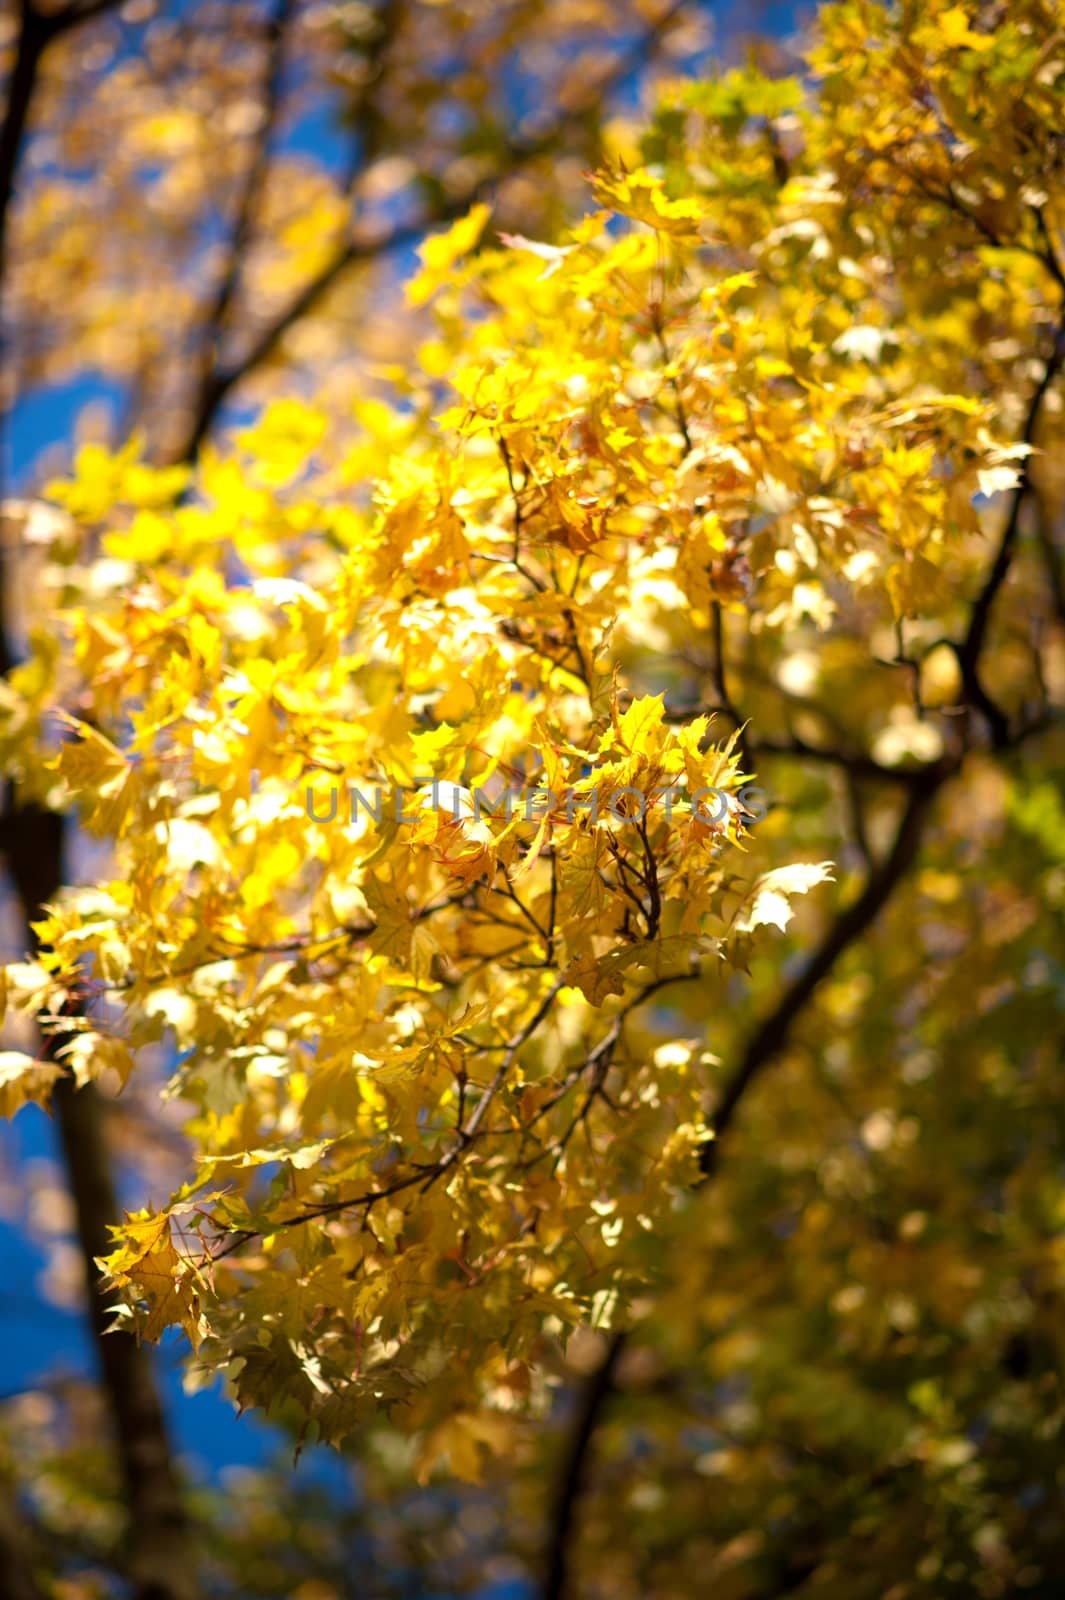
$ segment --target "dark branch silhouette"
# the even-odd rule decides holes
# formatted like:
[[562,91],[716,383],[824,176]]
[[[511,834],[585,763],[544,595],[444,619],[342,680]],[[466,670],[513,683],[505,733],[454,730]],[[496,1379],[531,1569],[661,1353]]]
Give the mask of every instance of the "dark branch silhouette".
[[[252,337],[243,354],[229,362],[218,362],[203,376],[198,404],[187,434],[174,456],[178,461],[195,460],[231,392],[275,354],[286,334],[303,318],[314,311],[348,268],[374,262],[419,242],[427,231],[457,219],[533,160],[551,150],[570,127],[578,126],[588,113],[647,61],[660,37],[684,7],[685,0],[675,0],[641,34],[640,38],[603,73],[591,82],[578,104],[558,117],[545,132],[535,137],[507,141],[498,170],[478,180],[416,219],[370,238],[351,236],[339,241],[333,254],[276,315]],[[349,193],[362,164],[355,163]]]
[[[77,1091],[72,1078],[64,1076],[55,1086],[53,1109],[63,1150],[85,1272],[92,1332],[113,1427],[125,1493],[129,1532],[129,1570],[144,1600],[192,1600],[195,1582],[188,1556],[189,1530],[172,1461],[169,1439],[149,1354],[126,1332],[106,1332],[112,1319],[94,1259],[110,1250],[109,1226],[118,1220],[102,1102],[91,1085]],[[42,59],[49,45],[68,31],[111,9],[112,0],[43,15],[24,0],[6,110],[0,135],[0,315],[6,278],[8,224],[18,170]],[[63,878],[64,819],[36,805],[16,806],[6,784],[0,838],[29,942],[29,925],[55,895]],[[15,1553],[11,1507],[0,1547],[6,1546],[5,1578],[14,1595],[32,1600],[36,1592],[31,1575],[9,1565]],[[5,565],[0,562],[0,669],[6,674],[15,663],[8,632]],[[62,1035],[53,1035],[45,1047],[52,1053],[63,1045]]]

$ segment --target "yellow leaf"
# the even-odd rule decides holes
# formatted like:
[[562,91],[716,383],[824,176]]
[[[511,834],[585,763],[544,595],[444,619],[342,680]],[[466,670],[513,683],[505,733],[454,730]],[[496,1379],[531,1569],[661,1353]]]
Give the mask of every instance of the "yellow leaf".
[[0,1055],[0,1117],[11,1118],[24,1104],[33,1103],[47,1106],[55,1081],[63,1075],[63,1068],[54,1061],[40,1060],[20,1051],[2,1051]]
[[664,700],[662,694],[635,698],[619,720],[618,728],[621,744],[634,755],[650,749],[657,750],[660,743],[653,738],[661,728],[664,716]]
[[733,932],[750,933],[760,926],[775,926],[782,931],[786,929],[793,913],[790,901],[793,896],[806,894],[813,886],[832,878],[832,862],[797,863],[770,871],[758,879],[732,924]]
[[445,232],[431,236],[419,247],[418,253],[422,263],[422,271],[408,282],[406,292],[409,303],[416,306],[426,303],[444,282],[454,265],[478,243],[490,213],[490,206],[484,203],[477,203]]

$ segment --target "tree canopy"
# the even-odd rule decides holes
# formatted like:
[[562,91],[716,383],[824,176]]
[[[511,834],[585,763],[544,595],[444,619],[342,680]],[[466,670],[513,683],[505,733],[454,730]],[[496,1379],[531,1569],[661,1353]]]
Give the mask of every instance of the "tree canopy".
[[[128,441],[93,441],[10,514],[22,541],[16,651],[0,705],[10,864],[36,943],[2,972],[7,1011],[46,1041],[0,1055],[3,1107],[137,1093],[179,1101],[188,1153],[169,1198],[147,1182],[98,1255],[115,1343],[184,1332],[190,1384],[222,1374],[238,1405],[360,1456],[383,1593],[475,1592],[505,1556],[551,1596],[932,1597],[1054,1595],[1061,1566],[1061,1317],[1065,606],[1060,368],[1065,360],[1065,14],[1054,0],[971,5],[846,0],[821,7],[804,62],[791,76],[756,65],[663,75],[648,110],[611,121],[580,194],[523,172],[584,136],[623,55],[570,83],[572,7],[277,7],[256,119],[232,100],[233,168],[203,163],[202,53],[246,82],[205,18],[188,53],[181,15],[123,55],[65,53],[42,85],[42,115],[92,184],[50,170],[46,143],[20,213],[7,368],[23,382],[96,365],[146,389]],[[293,28],[312,84],[323,52],[360,150],[345,182],[266,152]],[[100,243],[127,185],[166,212],[118,262]],[[194,286],[218,249],[202,221],[222,182],[236,195],[230,264],[205,301]],[[96,71],[144,111],[120,142],[93,110]],[[419,237],[403,287],[343,275]],[[525,73],[552,75],[554,104],[511,126]],[[38,849],[54,817],[74,818],[67,874]],[[456,1495],[474,1532],[416,1535]],[[242,1594],[258,1583],[211,1554],[200,1544],[214,1583]],[[145,81],[173,73],[181,109],[157,109]],[[374,329],[348,337],[361,314],[393,323],[383,360]],[[465,72],[439,67],[480,34]],[[224,412],[247,379],[262,403]]]

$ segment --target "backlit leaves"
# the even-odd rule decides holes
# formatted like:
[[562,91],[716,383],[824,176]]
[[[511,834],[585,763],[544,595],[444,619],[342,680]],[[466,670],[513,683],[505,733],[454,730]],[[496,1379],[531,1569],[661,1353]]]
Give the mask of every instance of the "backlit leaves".
[[[425,1475],[439,1462],[473,1482],[512,1437],[499,1400],[503,1373],[530,1372],[576,1327],[615,1327],[668,1281],[719,1088],[719,1030],[736,1053],[735,1007],[796,953],[835,898],[828,859],[842,842],[841,899],[855,862],[875,867],[902,787],[877,796],[870,830],[841,840],[840,807],[864,805],[860,784],[922,769],[956,739],[962,674],[931,670],[985,569],[989,512],[1023,482],[1029,449],[1012,441],[1028,368],[1005,394],[986,376],[1050,281],[1032,254],[1037,223],[1015,203],[1000,155],[956,107],[971,92],[989,108],[1010,47],[959,7],[928,6],[929,30],[896,37],[879,6],[828,8],[808,95],[749,69],[668,94],[645,148],[595,175],[590,213],[552,241],[497,231],[484,201],[426,240],[407,296],[426,332],[394,401],[280,398],[189,472],[88,445],[49,495],[64,510],[40,604],[49,624],[4,692],[3,758],[21,793],[79,813],[113,853],[98,881],[60,894],[43,925],[41,967],[6,969],[9,1000],[56,1033],[56,1063],[4,1057],[5,1109],[46,1098],[57,1073],[127,1080],[160,1045],[188,1117],[197,1177],[168,1207],[127,1218],[106,1263],[130,1324],[147,1337],[183,1327],[204,1373],[226,1370],[239,1400],[335,1441],[384,1407],[401,1407]],[[810,756],[812,768],[764,818],[750,801],[764,758]],[[1013,824],[1045,845],[1052,808],[1014,798]],[[1039,104],[1061,75],[1049,56],[1020,94]],[[192,135],[182,121],[141,130],[170,150]],[[88,998],[91,1026],[62,1019],[71,995]],[[1027,659],[1019,636],[1003,659],[1018,685]],[[935,251],[958,294],[944,293],[924,254]],[[946,905],[953,867],[921,890]],[[855,996],[830,987],[824,1004],[853,1015]],[[313,228],[286,241],[295,254],[318,250]],[[1016,139],[1017,171],[1037,159]]]

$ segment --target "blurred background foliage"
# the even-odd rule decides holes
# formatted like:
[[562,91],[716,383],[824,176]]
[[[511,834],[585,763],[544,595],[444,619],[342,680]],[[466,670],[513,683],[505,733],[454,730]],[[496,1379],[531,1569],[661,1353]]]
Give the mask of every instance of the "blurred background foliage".
[[[741,259],[770,237],[761,265],[776,274],[783,315],[824,318],[827,341],[851,337],[856,362],[923,361],[939,383],[992,401],[1018,437],[1060,319],[1063,156],[1060,6],[859,1],[827,8],[830,41],[802,59],[793,8],[643,0],[129,0],[4,6],[7,111],[0,154],[6,629],[18,644],[34,584],[36,492],[85,443],[116,445],[134,432],[156,463],[185,463],[273,397],[304,392],[336,417],[432,368],[432,326],[400,293],[426,231],[491,199],[494,227],[548,239],[587,202],[583,175],[605,152],[653,161],[667,175],[687,163],[693,111],[710,130],[697,172],[725,244]],[[592,1600],[1053,1600],[1065,1569],[1062,1515],[1063,1043],[1065,1040],[1063,748],[1053,729],[1022,749],[980,744],[937,798],[912,870],[879,911],[875,932],[840,951],[743,1105],[674,1285],[613,1360],[607,1335],[586,1329],[553,1354],[547,1407],[482,1485],[413,1482],[414,1444],[384,1419],[340,1459],[291,1463],[291,1440],[251,1419],[233,1423],[225,1397],[183,1397],[170,1344],[156,1363],[180,1456],[203,1594],[298,1598],[561,1594],[552,1552],[561,1538],[571,1576],[570,1594]],[[128,1485],[116,1464],[110,1396],[78,1331],[85,1298],[82,1252],[61,1155],[27,1110],[6,1134],[1,1192],[10,1262],[0,1300],[8,1351],[2,1402],[1,1589],[18,1600],[129,1594]],[[933,636],[816,630],[798,617],[784,647],[735,646],[736,697],[761,740],[759,777],[774,798],[767,837],[782,831],[859,883],[889,847],[906,771],[936,761],[962,698],[957,664]],[[1049,392],[1025,495],[1020,553],[986,685],[1017,713],[1061,705],[1063,684],[1061,393]],[[941,39],[969,25],[1002,42],[987,74],[934,84],[950,133],[901,183],[879,123],[924,26]],[[182,1180],[181,1106],[160,1109],[150,1082],[96,1098],[121,1192],[162,1199]],[[828,167],[848,195],[854,273],[841,241],[788,230],[779,195],[803,141],[808,168]],[[729,1016],[710,1020],[722,1087],[782,993],[778,959],[729,988]],[[820,73],[829,115],[804,136],[794,89],[773,80]],[[785,983],[833,931],[808,920],[786,948]],[[696,996],[656,1020],[681,1038],[702,1038],[708,1024]],[[693,647],[683,688],[713,687],[716,664]],[[894,55],[871,40],[892,10],[904,43]],[[882,319],[870,327],[847,317],[872,285]],[[79,838],[70,870],[92,877],[91,845]],[[24,947],[15,905],[6,906],[8,951]]]

